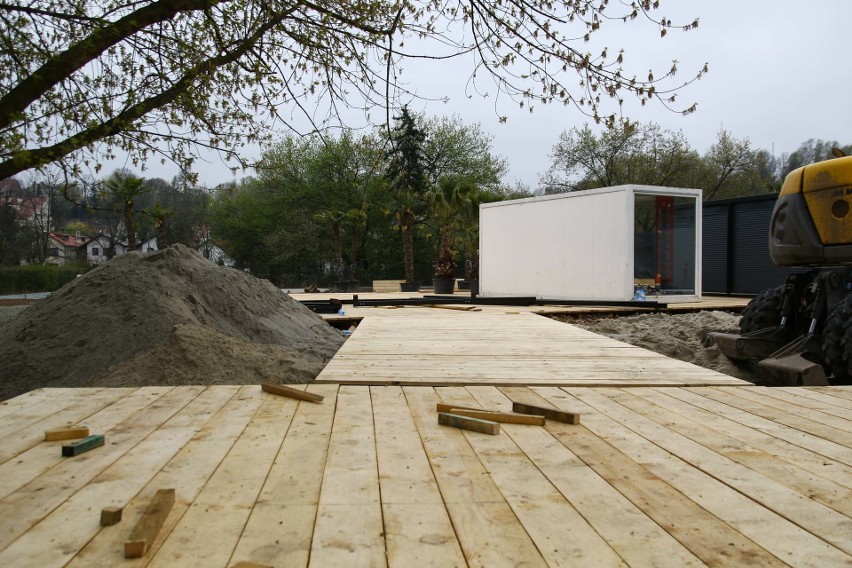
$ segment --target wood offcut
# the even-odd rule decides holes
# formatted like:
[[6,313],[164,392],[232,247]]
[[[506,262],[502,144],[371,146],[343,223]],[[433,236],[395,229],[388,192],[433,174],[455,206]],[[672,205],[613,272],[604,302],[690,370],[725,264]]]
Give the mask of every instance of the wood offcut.
[[104,435],[91,435],[77,442],[66,444],[62,446],[62,457],[73,457],[105,445],[105,440]]
[[513,412],[526,414],[530,414],[542,416],[549,420],[575,425],[580,423],[580,414],[568,412],[521,403],[513,402]]
[[438,423],[442,425],[493,435],[498,435],[500,432],[500,425],[496,422],[447,413],[438,413]]
[[123,513],[123,507],[107,507],[101,510],[100,523],[101,526],[109,526],[114,525],[121,521]]
[[319,395],[302,390],[284,386],[279,384],[269,383],[262,383],[261,386],[263,391],[273,394],[306,401],[318,403],[323,401],[324,397]]
[[145,555],[162,527],[175,501],[175,488],[158,490],[149,504],[142,516],[133,529],[125,544],[125,558],[139,558]]
[[501,423],[533,425],[543,426],[546,422],[546,418],[542,416],[527,414],[523,414],[507,413],[485,409],[462,406],[444,403],[437,403],[437,412],[447,413]]
[[45,430],[44,441],[57,441],[82,438],[88,437],[90,434],[88,427],[76,426],[71,427],[63,427]]

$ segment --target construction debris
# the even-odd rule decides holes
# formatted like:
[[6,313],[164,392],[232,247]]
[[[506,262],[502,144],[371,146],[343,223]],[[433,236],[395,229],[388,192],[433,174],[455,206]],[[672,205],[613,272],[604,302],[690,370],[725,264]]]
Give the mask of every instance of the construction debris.
[[66,444],[62,446],[62,457],[73,457],[105,445],[105,440],[104,435],[91,435],[77,442]]
[[141,517],[131,532],[125,544],[125,558],[139,558],[145,555],[162,527],[175,501],[175,489],[159,489]]
[[101,510],[100,525],[103,526],[109,526],[114,525],[121,521],[123,513],[123,508],[119,507],[108,507]]
[[44,441],[57,441],[73,439],[84,438],[90,435],[89,427],[73,426],[71,427],[61,427],[45,431]]
[[317,394],[273,383],[262,383],[261,387],[263,391],[278,395],[301,400],[319,403],[323,401],[324,397]]
[[580,414],[561,411],[549,408],[540,407],[523,403],[513,402],[513,412],[536,415],[543,416],[549,420],[575,425],[580,423]]
[[474,418],[448,413],[438,413],[438,424],[492,435],[496,435],[500,433],[500,425],[496,422]]

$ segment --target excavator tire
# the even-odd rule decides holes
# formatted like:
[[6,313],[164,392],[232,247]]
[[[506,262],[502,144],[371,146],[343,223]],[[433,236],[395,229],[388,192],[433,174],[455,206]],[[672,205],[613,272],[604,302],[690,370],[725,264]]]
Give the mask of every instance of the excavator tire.
[[852,380],[852,294],[847,294],[844,300],[836,305],[827,319],[823,331],[823,339],[822,344],[823,356],[827,370],[833,375],[832,383],[849,384]]
[[780,325],[781,319],[782,298],[783,296],[784,286],[782,285],[763,291],[751,300],[743,312],[740,324],[740,330],[742,334],[748,333],[769,327],[774,327]]

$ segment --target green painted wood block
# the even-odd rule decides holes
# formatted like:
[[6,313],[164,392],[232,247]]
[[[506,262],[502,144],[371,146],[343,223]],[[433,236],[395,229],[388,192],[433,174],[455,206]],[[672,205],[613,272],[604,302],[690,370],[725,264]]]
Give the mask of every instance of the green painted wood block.
[[62,457],[72,457],[89,451],[98,447],[104,446],[105,442],[104,435],[91,435],[77,442],[63,445],[62,448]]

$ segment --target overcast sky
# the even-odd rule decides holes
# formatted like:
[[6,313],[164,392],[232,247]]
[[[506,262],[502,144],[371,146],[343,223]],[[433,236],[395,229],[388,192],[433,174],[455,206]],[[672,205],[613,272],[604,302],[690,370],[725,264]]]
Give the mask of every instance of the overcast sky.
[[[809,138],[836,140],[843,144],[852,143],[852,77],[847,56],[848,26],[852,19],[852,0],[662,0],[661,14],[678,23],[700,18],[699,28],[688,32],[673,31],[661,39],[655,25],[608,23],[598,38],[612,50],[625,49],[624,69],[642,75],[649,69],[667,70],[673,58],[679,60],[679,80],[685,80],[707,62],[710,72],[701,80],[683,89],[678,97],[684,106],[697,101],[698,111],[686,117],[653,105],[629,109],[629,118],[643,122],[653,121],[670,130],[682,130],[690,144],[701,153],[708,149],[722,127],[738,138],[748,138],[754,147],[780,153],[791,152]],[[492,135],[494,152],[508,159],[510,171],[505,181],[510,184],[519,181],[535,190],[540,176],[549,168],[551,150],[561,132],[588,121],[572,107],[537,105],[532,115],[505,98],[494,105],[494,99],[468,98],[464,89],[471,69],[468,61],[459,62],[405,67],[412,88],[425,98],[449,97],[448,103],[412,101],[413,109],[431,116],[458,114],[465,123],[480,123],[484,131]],[[200,181],[209,186],[234,179],[227,167],[214,157],[209,164],[199,165]],[[151,165],[143,176],[169,178],[176,172],[166,166]],[[506,123],[500,125],[497,114],[509,117]],[[570,77],[567,84],[576,84],[577,78]],[[252,172],[238,172],[237,179]]]

